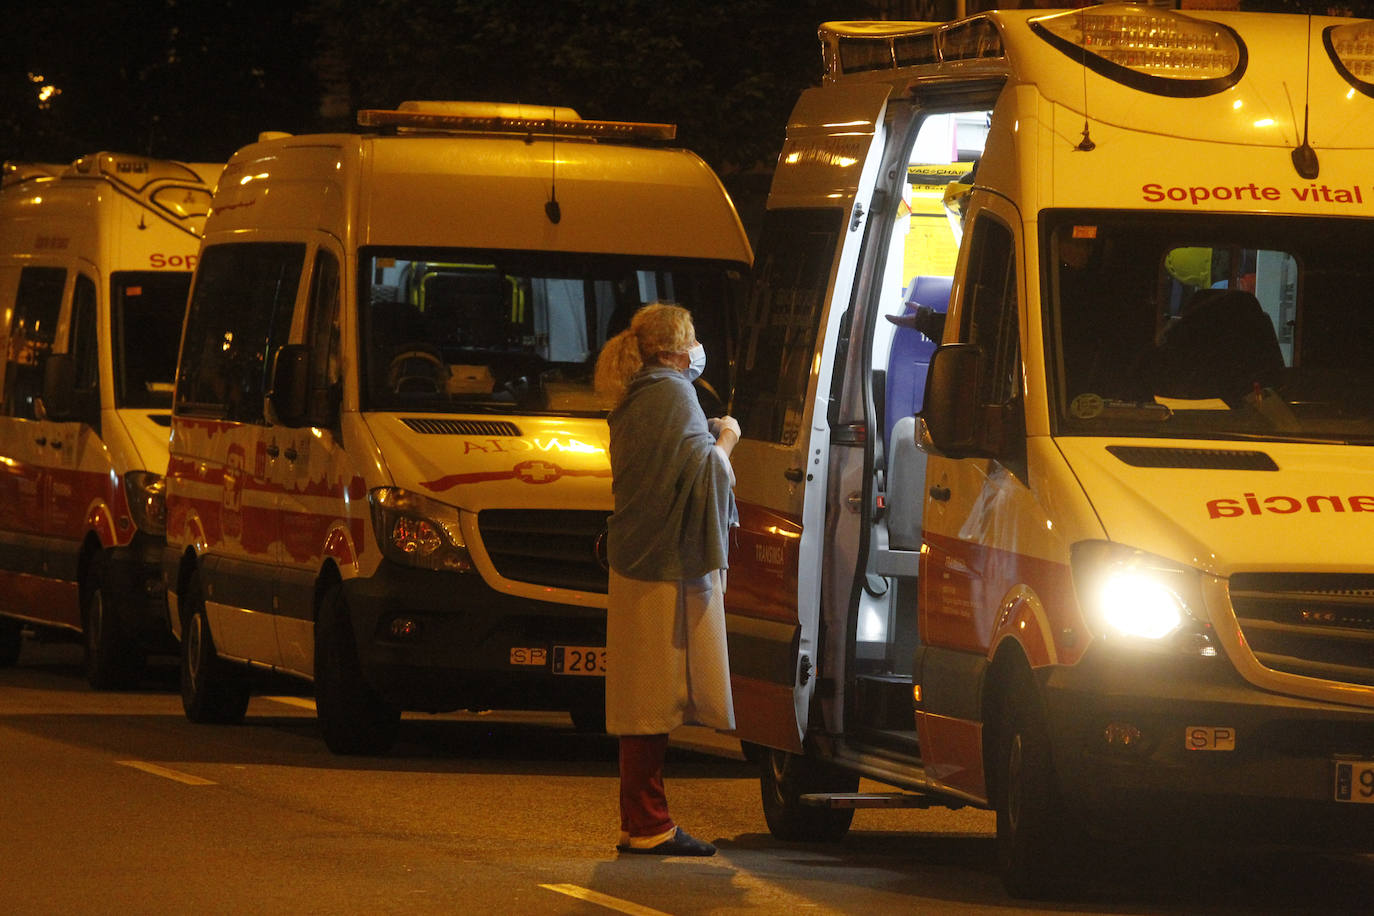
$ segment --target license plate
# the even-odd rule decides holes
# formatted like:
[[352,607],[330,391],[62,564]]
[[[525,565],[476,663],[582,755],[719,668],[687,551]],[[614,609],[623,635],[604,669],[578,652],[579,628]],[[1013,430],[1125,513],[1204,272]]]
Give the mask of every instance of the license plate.
[[1334,799],[1339,802],[1363,804],[1374,804],[1374,760],[1350,760],[1336,759],[1335,767]]
[[605,677],[607,656],[605,647],[561,646],[553,646],[552,673],[560,675]]

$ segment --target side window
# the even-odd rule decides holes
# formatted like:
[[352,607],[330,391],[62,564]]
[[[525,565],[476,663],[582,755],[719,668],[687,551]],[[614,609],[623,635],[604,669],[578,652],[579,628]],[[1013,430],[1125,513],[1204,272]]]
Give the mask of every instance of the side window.
[[8,352],[6,356],[3,412],[8,415],[29,419],[35,418],[34,401],[42,392],[42,362],[54,344],[67,272],[63,268],[27,267],[21,273],[10,330]]
[[982,348],[984,369],[979,383],[978,404],[1009,404],[1019,394],[1018,325],[1016,263],[1012,233],[1005,225],[984,213],[975,222],[972,236],[962,310],[961,340]]
[[734,412],[746,437],[787,445],[795,444],[799,436],[814,346],[844,216],[842,209],[769,211],[765,220],[760,247],[755,260],[754,283],[740,324]]
[[339,264],[334,254],[321,248],[317,253],[311,281],[307,345],[310,349],[310,388],[311,394],[310,415],[327,417],[338,402],[342,377],[339,327],[340,303]]
[[270,352],[288,339],[294,302],[304,262],[305,245],[286,243],[230,243],[207,248],[200,262],[189,308],[176,386],[175,412],[221,417],[242,422],[264,422],[263,403]]
[[78,394],[89,395],[97,390],[99,381],[96,286],[93,281],[85,274],[78,274],[75,281],[69,351],[73,357],[75,368],[75,387]]

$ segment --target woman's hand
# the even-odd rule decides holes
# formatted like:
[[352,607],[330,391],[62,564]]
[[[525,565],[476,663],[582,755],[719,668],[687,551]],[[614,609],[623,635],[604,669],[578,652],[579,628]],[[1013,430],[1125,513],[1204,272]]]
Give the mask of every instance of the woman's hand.
[[716,440],[716,445],[727,458],[741,437],[741,431],[737,420],[729,416],[708,419],[708,428]]

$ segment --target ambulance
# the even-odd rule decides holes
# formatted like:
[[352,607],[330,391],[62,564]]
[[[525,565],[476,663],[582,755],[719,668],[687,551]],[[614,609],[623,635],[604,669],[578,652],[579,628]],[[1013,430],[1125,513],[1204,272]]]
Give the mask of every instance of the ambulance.
[[[732,409],[744,431],[735,462],[741,518],[726,601],[738,733],[761,763],[763,810],[774,836],[790,839],[840,838],[861,805],[972,806],[995,810],[1001,875],[1014,895],[1059,893],[1080,877],[1088,842],[1183,844],[1238,837],[1369,849],[1374,831],[1374,217],[1374,23],[1337,18],[1172,10],[1115,3],[1074,10],[995,11],[948,23],[841,22],[820,27],[826,75],[795,104],[754,262],[758,285],[742,314]],[[857,795],[860,776],[898,791]]]
[[18,662],[24,630],[78,635],[84,640],[86,676],[95,688],[127,686],[138,676],[147,652],[176,650],[166,623],[160,564],[163,531],[162,486],[178,337],[203,224],[220,165],[176,162],[101,151],[69,165],[6,162],[0,192],[0,409],[0,666]]
[[567,710],[580,730],[604,724],[606,589],[605,521],[612,507],[605,404],[592,391],[592,370],[601,347],[643,303],[669,300],[692,310],[699,338],[718,355],[704,377],[720,399],[728,377],[727,329],[740,305],[752,253],[733,205],[716,175],[697,155],[671,145],[674,125],[589,120],[566,108],[455,102],[407,102],[397,109],[360,112],[361,133],[269,137],[233,155],[213,201],[186,317],[172,412],[164,568],[171,627],[181,640],[184,712],[195,722],[234,722],[244,717],[256,671],[271,670],[312,681],[324,740],[337,754],[383,753],[393,744],[402,713],[495,708]]

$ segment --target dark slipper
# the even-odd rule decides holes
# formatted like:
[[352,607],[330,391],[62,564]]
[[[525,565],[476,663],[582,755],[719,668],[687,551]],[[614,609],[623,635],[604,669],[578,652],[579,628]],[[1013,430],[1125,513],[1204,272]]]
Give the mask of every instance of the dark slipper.
[[711,844],[697,839],[678,827],[672,837],[656,846],[645,848],[635,848],[626,844],[618,845],[617,850],[623,853],[668,856],[695,856],[702,857],[711,856],[716,853],[716,848]]

